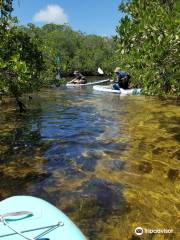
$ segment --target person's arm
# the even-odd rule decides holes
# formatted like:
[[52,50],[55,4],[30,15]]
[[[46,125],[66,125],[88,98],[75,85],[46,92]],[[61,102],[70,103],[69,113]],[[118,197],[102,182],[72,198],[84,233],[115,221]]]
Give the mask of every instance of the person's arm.
[[125,72],[121,72],[120,76],[122,80],[127,79],[129,74]]
[[75,78],[73,79],[68,83],[73,83],[79,79]]
[[113,79],[113,83],[117,83],[118,82],[120,78],[120,74],[117,75],[117,73],[115,79]]

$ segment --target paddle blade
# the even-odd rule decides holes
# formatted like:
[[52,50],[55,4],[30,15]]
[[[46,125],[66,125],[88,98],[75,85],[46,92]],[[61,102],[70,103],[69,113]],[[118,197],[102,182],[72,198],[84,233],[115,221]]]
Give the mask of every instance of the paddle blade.
[[100,68],[98,68],[98,73],[100,74],[104,74],[103,70]]

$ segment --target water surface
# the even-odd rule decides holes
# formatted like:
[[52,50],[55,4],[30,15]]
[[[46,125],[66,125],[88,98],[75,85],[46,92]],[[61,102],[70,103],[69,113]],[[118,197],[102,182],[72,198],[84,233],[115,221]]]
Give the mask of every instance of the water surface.
[[45,89],[34,95],[32,100],[24,99],[31,110],[26,114],[21,115],[16,111],[12,100],[1,107],[0,124],[0,195],[1,199],[17,194],[24,194],[37,196],[46,199],[60,208],[75,221],[90,240],[116,240],[139,239],[134,237],[134,229],[139,226],[149,229],[164,228],[173,229],[174,233],[170,235],[145,235],[140,239],[179,239],[180,221],[180,179],[179,175],[180,169],[180,110],[178,102],[171,100],[161,101],[156,98],[146,98],[142,96],[121,97],[113,94],[103,94],[93,91],[91,87],[72,89],[63,87],[59,89]]

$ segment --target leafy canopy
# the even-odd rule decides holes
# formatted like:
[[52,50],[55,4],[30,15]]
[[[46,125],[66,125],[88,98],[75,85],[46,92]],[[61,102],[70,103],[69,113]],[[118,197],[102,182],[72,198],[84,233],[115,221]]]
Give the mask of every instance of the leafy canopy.
[[116,60],[123,68],[130,72],[132,76],[133,84],[143,87],[145,94],[158,95],[164,95],[169,94],[178,95],[180,94],[179,71],[179,35],[180,31],[179,24],[179,13],[180,5],[178,1],[168,0],[130,0],[124,2],[120,5],[119,9],[125,13],[125,17],[121,19],[120,23],[117,27],[117,34],[116,41],[117,45]]

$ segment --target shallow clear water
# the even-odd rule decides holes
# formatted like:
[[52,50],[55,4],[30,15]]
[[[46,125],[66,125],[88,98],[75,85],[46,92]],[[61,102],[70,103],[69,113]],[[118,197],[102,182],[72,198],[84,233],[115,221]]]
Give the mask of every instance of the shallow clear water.
[[27,114],[21,115],[16,112],[12,101],[1,106],[0,125],[0,199],[17,194],[25,194],[37,196],[46,199],[60,208],[79,226],[89,239],[98,240],[115,240],[138,239],[134,237],[134,229],[138,226],[149,229],[173,229],[174,234],[158,235],[151,235],[145,234],[140,239],[179,239],[180,227],[180,179],[179,175],[180,169],[180,110],[178,102],[172,100],[166,101],[161,101],[155,98],[147,98],[140,96],[119,97],[118,95],[94,92],[91,87],[87,88],[67,89],[63,87],[59,89],[45,89],[34,95],[32,100],[24,99],[31,110]]

